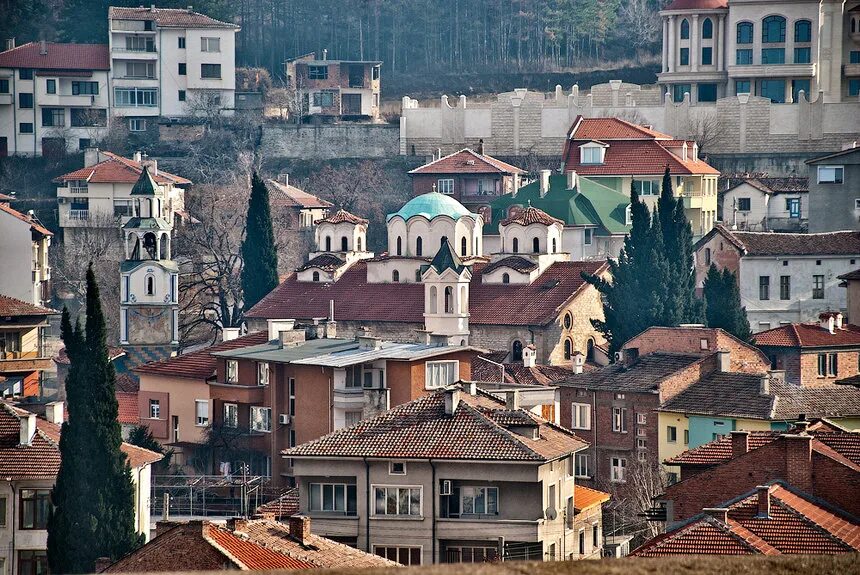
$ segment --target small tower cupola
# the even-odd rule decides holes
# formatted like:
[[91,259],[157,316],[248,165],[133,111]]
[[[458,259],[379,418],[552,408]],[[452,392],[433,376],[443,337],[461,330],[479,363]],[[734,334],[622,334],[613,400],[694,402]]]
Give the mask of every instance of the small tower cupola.
[[331,253],[366,252],[366,237],[368,220],[359,217],[343,209],[339,209],[336,213],[325,218],[316,221],[316,236],[317,252]]
[[444,241],[440,247],[431,263],[422,269],[422,278],[425,288],[425,327],[430,333],[445,336],[451,345],[467,345],[469,341],[469,286],[472,276],[470,266],[465,265],[452,247],[449,241]]

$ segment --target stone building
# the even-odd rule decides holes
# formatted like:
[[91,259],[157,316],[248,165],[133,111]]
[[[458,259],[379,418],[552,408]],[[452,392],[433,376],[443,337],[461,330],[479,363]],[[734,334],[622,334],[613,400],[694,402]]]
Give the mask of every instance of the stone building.
[[322,59],[317,59],[315,52],[287,60],[284,67],[288,87],[293,90],[301,108],[301,115],[331,119],[348,118],[360,118],[379,119],[380,109],[380,73],[382,61],[368,61],[328,60],[327,50],[322,50]]

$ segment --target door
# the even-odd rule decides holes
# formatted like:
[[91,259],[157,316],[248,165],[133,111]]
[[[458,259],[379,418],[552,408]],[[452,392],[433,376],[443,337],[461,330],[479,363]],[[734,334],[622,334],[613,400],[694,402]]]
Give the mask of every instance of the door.
[[8,155],[8,148],[7,137],[0,137],[0,157],[7,157]]
[[172,419],[173,437],[173,443],[179,443],[179,431],[180,433],[179,424],[179,417],[175,415],[170,419]]
[[789,214],[790,218],[800,218],[800,198],[791,198],[787,200]]
[[361,94],[342,94],[342,107],[343,105],[342,114],[345,115],[361,115]]

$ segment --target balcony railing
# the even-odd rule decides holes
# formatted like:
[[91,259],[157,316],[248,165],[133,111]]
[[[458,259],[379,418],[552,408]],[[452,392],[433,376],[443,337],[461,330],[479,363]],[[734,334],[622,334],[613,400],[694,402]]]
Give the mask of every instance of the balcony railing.
[[69,220],[89,220],[89,209],[71,209],[69,212]]
[[71,194],[84,194],[88,193],[88,187],[86,186],[70,186],[68,187],[70,195]]

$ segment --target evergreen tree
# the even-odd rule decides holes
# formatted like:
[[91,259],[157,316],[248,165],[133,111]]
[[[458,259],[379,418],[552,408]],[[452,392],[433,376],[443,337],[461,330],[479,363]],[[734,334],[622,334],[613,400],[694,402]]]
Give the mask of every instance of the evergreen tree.
[[241,253],[243,260],[242,281],[244,308],[247,311],[278,285],[277,254],[272,225],[268,190],[263,181],[254,172],[247,216],[246,235],[241,248]]
[[713,328],[721,328],[743,341],[750,341],[752,335],[744,306],[742,306],[736,274],[725,268],[721,273],[713,263],[709,269],[703,288],[707,325]]
[[55,510],[48,525],[48,556],[51,571],[59,573],[90,573],[94,571],[96,559],[103,556],[118,559],[142,543],[142,537],[134,529],[134,492],[130,468],[121,447],[122,442],[115,391],[115,372],[109,358],[105,322],[94,273],[91,264],[87,272],[86,327],[83,334],[79,323],[72,331],[68,310],[64,310],[61,329],[70,359],[70,369],[66,384],[69,418],[63,425],[60,442],[61,466],[52,495]]
[[58,19],[58,34],[62,42],[87,43],[108,43],[108,8],[111,4],[121,5],[126,2],[112,2],[108,0],[64,0]]

